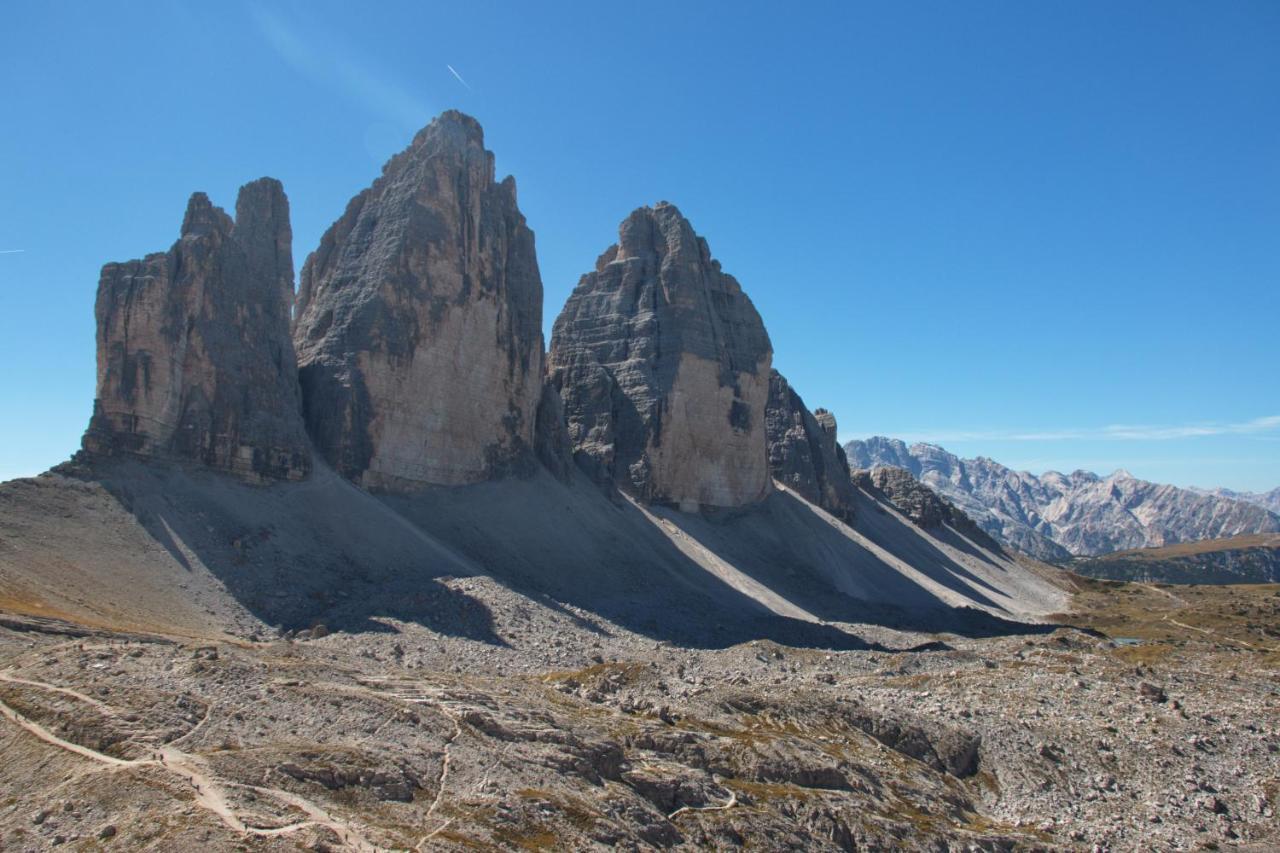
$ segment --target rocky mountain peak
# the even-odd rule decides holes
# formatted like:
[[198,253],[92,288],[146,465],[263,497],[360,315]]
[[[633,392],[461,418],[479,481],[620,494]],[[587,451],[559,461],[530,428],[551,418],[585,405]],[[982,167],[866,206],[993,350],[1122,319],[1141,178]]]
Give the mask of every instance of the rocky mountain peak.
[[902,443],[879,437],[847,443],[846,450],[855,467],[900,466],[955,504],[992,535],[1035,557],[1060,561],[1075,555],[1098,555],[1118,550],[1280,530],[1280,518],[1261,506],[1141,480],[1121,469],[1105,478],[1080,469],[1067,476],[1052,471],[1040,476],[1014,471],[988,458],[962,459],[934,446],[912,445],[904,459]]
[[458,110],[449,109],[434,118],[416,134],[411,148],[415,150],[427,145],[451,144],[459,147],[474,146],[484,149],[484,134],[482,126],[477,119]]
[[908,470],[894,466],[880,466],[867,471],[857,471],[853,480],[860,488],[877,490],[884,495],[916,525],[925,528],[937,527],[949,519],[948,504],[929,488],[919,483]]
[[[181,228],[181,236],[186,237],[190,236],[197,237],[216,232],[224,235],[229,234],[234,226],[233,220],[220,208],[213,205],[206,193],[197,191],[190,196]],[[249,185],[242,189],[242,194],[249,189]]]
[[822,408],[810,413],[800,396],[777,370],[771,370],[766,420],[770,472],[774,479],[795,491],[807,500],[848,521],[853,519],[854,491],[845,454],[836,441],[836,423],[834,415]]
[[852,475],[852,482],[857,488],[882,495],[918,527],[932,529],[948,526],[982,547],[999,552],[1000,545],[967,515],[932,489],[918,481],[908,470],[894,466],[880,466],[869,470],[857,470]]
[[542,287],[531,230],[516,205],[514,181],[494,182],[494,155],[483,148],[483,134],[476,120],[451,110],[432,121],[405,151],[391,158],[374,184],[356,196],[303,267],[294,329],[308,428],[319,452],[346,477],[371,488],[404,491],[430,484],[452,485],[475,482],[527,470],[533,453],[538,405],[542,395],[543,341],[541,330]]
[[168,252],[103,266],[97,299],[98,379],[94,414],[82,443],[90,454],[130,453],[195,461],[253,480],[298,479],[310,472],[310,449],[303,429],[295,357],[289,334],[293,274],[288,203],[279,181],[267,177],[241,187],[235,221],[201,192],[191,195],[179,239]]
[[619,241],[602,254],[594,271],[583,276],[556,322],[548,358],[552,381],[562,396],[576,460],[591,476],[648,500],[673,503],[687,508],[740,506],[760,499],[768,489],[765,419],[772,348],[761,318],[737,281],[712,258],[708,246],[674,205],[664,202],[632,212],[619,226]]
[[[492,152],[485,148],[483,128],[475,118],[455,110],[448,110],[433,118],[427,125],[417,132],[406,149],[390,158],[383,168],[383,176],[403,170],[408,161],[422,161],[443,157],[465,162],[488,175],[481,175],[491,183],[496,182],[495,158]],[[510,186],[514,191],[514,178],[508,175],[500,184]]]

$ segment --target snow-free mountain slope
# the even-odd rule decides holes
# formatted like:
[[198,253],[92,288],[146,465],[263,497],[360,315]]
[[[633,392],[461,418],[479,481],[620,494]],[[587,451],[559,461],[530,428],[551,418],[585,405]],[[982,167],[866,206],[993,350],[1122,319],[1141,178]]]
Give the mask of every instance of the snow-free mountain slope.
[[0,590],[9,609],[128,629],[207,636],[269,632],[272,626],[368,629],[384,618],[419,622],[444,634],[487,637],[485,619],[439,583],[447,577],[490,577],[520,598],[546,595],[648,636],[717,647],[761,636],[799,644],[846,645],[860,641],[822,622],[914,625],[927,630],[967,630],[977,609],[1002,619],[1033,619],[1061,610],[1066,597],[1049,574],[969,541],[950,529],[923,531],[882,500],[860,492],[855,526],[847,525],[787,490],[772,486],[768,498],[749,511],[715,519],[631,501],[612,501],[579,473],[566,483],[544,472],[529,478],[374,497],[319,464],[308,481],[257,487],[202,469],[124,459],[66,466],[58,473],[0,484]]
[[938,446],[920,443],[909,446],[896,439],[879,437],[847,443],[845,447],[852,468],[902,467],[955,504],[992,535],[1039,559],[1060,560],[1076,555],[1095,555],[1121,550],[1240,535],[1280,531],[1280,516],[1245,502],[1140,480],[1121,469],[1106,477],[1080,470],[1067,475],[1051,471],[1040,476],[1012,470],[988,458],[962,459]]

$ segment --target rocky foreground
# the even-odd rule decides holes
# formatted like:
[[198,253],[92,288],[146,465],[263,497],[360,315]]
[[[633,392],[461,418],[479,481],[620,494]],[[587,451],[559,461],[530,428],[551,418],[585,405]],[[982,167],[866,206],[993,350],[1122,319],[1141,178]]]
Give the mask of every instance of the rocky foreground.
[[1280,622],[1280,586],[1166,589],[1079,579],[1074,614],[1039,632],[979,638],[844,625],[871,643],[866,650],[832,651],[756,641],[720,648],[689,648],[653,640],[549,598],[534,603],[485,577],[445,582],[481,606],[456,618],[485,619],[493,638],[482,642],[388,619],[359,634],[315,630],[238,641],[127,633],[11,614],[0,618],[0,846],[7,850],[87,849],[352,850],[667,848],[1005,850],[1275,849],[1280,842],[1280,650],[1269,632]]

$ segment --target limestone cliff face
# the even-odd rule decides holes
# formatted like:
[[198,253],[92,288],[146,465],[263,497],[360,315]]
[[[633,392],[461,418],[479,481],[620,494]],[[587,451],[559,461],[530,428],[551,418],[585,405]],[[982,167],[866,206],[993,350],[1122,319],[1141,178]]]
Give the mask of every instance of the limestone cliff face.
[[391,159],[373,185],[355,197],[303,266],[294,331],[308,429],[319,452],[344,475],[367,488],[402,491],[428,484],[454,485],[477,482],[527,468],[533,459],[535,422],[543,387],[542,289],[532,234],[517,206],[514,179],[495,182],[493,154],[484,148],[482,131],[476,120],[453,111],[442,114],[416,136],[409,148]]
[[759,500],[770,488],[765,423],[772,348],[759,314],[734,278],[722,272],[705,242],[672,204],[637,209],[621,225],[618,243],[601,255],[594,271],[583,276],[555,324],[548,360],[551,380],[562,396],[569,434],[577,463],[601,483],[613,483],[641,499],[683,506],[737,507]]
[[810,413],[799,395],[781,374],[774,370],[770,374],[769,398],[766,413],[769,468],[773,478],[794,490],[803,497],[839,517],[849,520],[853,517],[854,491],[845,454],[837,442],[835,415],[823,409]]
[[168,252],[103,267],[96,304],[98,372],[94,414],[82,443],[87,452],[99,454],[126,453],[191,460],[253,480],[300,479],[311,467],[310,449],[302,422],[295,357],[289,333],[293,273],[288,202],[278,180],[264,178],[240,188],[234,221],[201,192],[191,196],[179,239]]

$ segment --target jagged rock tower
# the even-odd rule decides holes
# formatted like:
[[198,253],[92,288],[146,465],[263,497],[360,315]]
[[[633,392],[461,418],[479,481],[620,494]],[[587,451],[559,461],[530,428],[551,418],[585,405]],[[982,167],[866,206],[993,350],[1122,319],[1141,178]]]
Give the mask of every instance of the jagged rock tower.
[[783,376],[775,370],[770,373],[769,400],[766,415],[770,469],[773,477],[794,490],[807,500],[846,520],[853,519],[854,490],[845,453],[838,445],[835,416],[823,408],[810,413],[799,395]]
[[759,314],[734,278],[726,274],[676,207],[664,202],[634,211],[620,226],[619,241],[598,259],[595,271],[583,276],[555,323],[548,360],[551,380],[562,396],[574,458],[592,476],[647,501],[675,504],[689,511],[700,506],[737,507],[760,500],[770,489],[765,422],[772,348]]
[[201,192],[191,196],[179,239],[168,252],[103,266],[96,303],[98,374],[94,413],[82,445],[90,454],[107,455],[121,453],[191,460],[256,481],[305,478],[311,467],[310,449],[302,422],[295,357],[289,333],[293,272],[288,201],[278,180],[264,178],[240,188],[234,221]]
[[484,148],[482,128],[473,118],[450,110],[419,132],[408,149],[392,158],[372,186],[355,197],[303,266],[294,329],[307,426],[319,453],[342,474],[368,488],[403,491],[429,484],[453,485],[477,482],[528,468],[533,458],[536,420],[543,387],[542,289],[531,232],[517,206],[514,178],[495,183],[494,156]]

